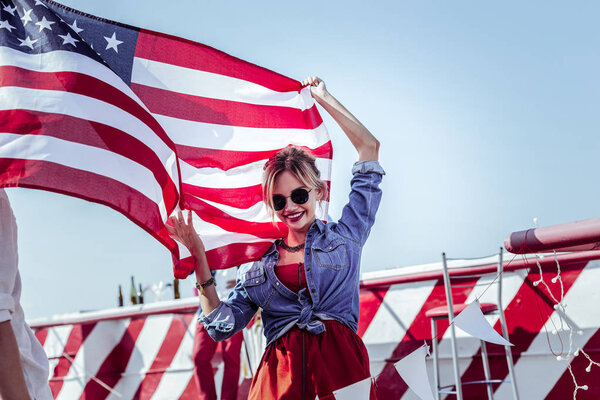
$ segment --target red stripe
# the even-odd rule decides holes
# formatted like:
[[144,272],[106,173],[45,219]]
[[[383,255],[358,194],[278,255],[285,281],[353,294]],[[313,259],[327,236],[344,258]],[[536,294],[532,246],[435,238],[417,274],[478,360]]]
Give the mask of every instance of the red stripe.
[[380,307],[389,288],[380,288],[372,290],[361,290],[360,293],[359,324],[357,334],[362,337],[371,323]]
[[[590,372],[585,371],[590,363],[581,352],[578,356],[573,359],[570,365],[579,386],[587,385],[589,390],[585,391],[579,390],[577,393],[577,399],[600,399],[600,367],[592,365]],[[564,373],[557,381],[552,389],[545,398],[547,400],[559,400],[568,399],[573,397],[574,387],[573,379],[568,369]],[[598,329],[582,349],[597,363],[600,359],[600,331]]]
[[[144,325],[146,318],[140,318],[131,320],[119,343],[113,349],[104,361],[95,375],[98,379],[108,386],[113,388],[121,378],[121,373],[125,370],[135,346],[135,343]],[[80,399],[104,399],[111,393],[94,380],[89,380],[84,389]]]
[[0,114],[1,125],[4,132],[22,135],[43,135],[106,150],[129,159],[147,168],[153,175],[162,188],[162,194],[167,210],[175,209],[178,199],[177,188],[158,156],[145,144],[136,138],[124,132],[107,125],[61,114],[50,114],[41,112],[24,110],[2,110]]
[[[245,243],[234,243],[216,248],[206,251],[207,261],[211,269],[226,269],[231,267],[238,266],[245,263],[259,260],[272,245],[272,241],[263,241],[265,242]],[[192,257],[188,257],[181,260],[178,267],[174,269],[174,274],[176,278],[185,279],[194,271],[195,267]]]
[[192,209],[203,221],[216,225],[225,230],[231,232],[248,234],[267,239],[274,239],[284,237],[288,230],[283,223],[278,222],[276,227],[270,222],[252,222],[234,217],[203,201],[194,197],[188,196],[185,200],[186,208]]
[[[271,246],[273,242],[267,241],[263,242],[251,243],[235,243],[210,250],[206,252],[208,263],[212,269],[224,269],[240,265],[247,262],[259,260]],[[189,260],[192,258],[188,258],[184,260]]]
[[[213,149],[202,148],[182,145],[177,145],[177,153],[180,159],[197,168],[217,168],[225,171],[234,168],[263,160],[267,160],[282,149],[277,149],[265,151],[237,151]],[[330,141],[314,149],[303,146],[299,146],[309,151],[316,157],[331,159],[332,155],[332,148],[331,141]]]
[[[261,185],[256,185],[248,187],[230,188],[212,188],[195,186],[188,184],[183,184],[182,189],[184,196],[184,205],[189,197],[195,197],[236,208],[245,209],[249,208],[262,201],[262,190]],[[330,198],[330,191],[331,181],[324,181],[328,188],[328,195],[326,199],[328,202]]]
[[175,151],[175,145],[166,134],[158,122],[144,108],[131,98],[116,88],[100,80],[85,74],[74,72],[39,72],[11,66],[1,66],[0,71],[0,86],[13,86],[36,89],[60,91],[74,93],[97,99],[118,107],[137,118],[150,128],[168,147]]
[[[376,380],[377,388],[377,397],[384,399],[399,399],[406,391],[408,387],[397,374],[394,363],[415,350],[423,344],[424,340],[431,340],[431,327],[430,320],[425,316],[426,310],[447,304],[443,281],[439,280],[438,281],[419,312],[415,317],[406,333],[398,345],[386,361],[386,365]],[[470,286],[456,287],[452,287],[452,296],[455,304],[464,303],[473,289],[472,283],[476,283],[476,279],[465,279],[462,283]],[[447,319],[442,319],[437,322],[438,338],[442,338],[449,325]]]
[[298,91],[302,88],[299,82],[272,71],[232,56],[208,46],[162,33],[141,29],[138,35],[135,57],[147,59],[227,76],[255,83],[276,91],[285,92]]
[[167,332],[164,340],[153,362],[140,385],[133,399],[145,400],[150,399],[156,390],[166,370],[171,364],[184,338],[191,323],[195,324],[194,314],[173,314],[173,319]]
[[[514,297],[505,309],[505,314],[510,341],[515,345],[512,349],[513,355],[513,361],[516,365],[522,353],[526,351],[537,336],[544,333],[543,327],[554,311],[553,306],[554,304],[543,285],[533,286],[532,282],[539,280],[539,274],[536,268],[525,280]],[[490,358],[490,366],[491,376],[495,379],[504,379],[508,373],[503,347],[489,343],[487,347]],[[586,262],[580,263],[561,264],[562,278],[566,295],[585,266]],[[480,350],[471,361],[469,366],[462,376],[463,381],[467,381],[483,379]],[[556,265],[543,268],[543,276],[556,298],[560,300],[560,284],[551,284],[551,280],[556,274]],[[463,386],[463,392],[466,398],[470,396],[486,396],[485,386],[477,385]],[[501,332],[499,320],[494,327],[496,331]],[[495,383],[494,387],[496,390],[499,385]]]
[[124,184],[104,176],[46,161],[0,158],[0,187],[24,187],[45,190],[72,196],[108,206],[124,215],[154,237],[178,257],[179,252],[177,246],[164,227],[157,205],[139,192]]
[[192,375],[186,387],[178,399],[181,400],[195,400],[199,399],[199,395],[200,395],[198,388]]
[[[85,340],[97,324],[95,322],[90,324],[80,325],[73,325],[72,329],[66,342],[63,351],[63,353],[68,355],[73,361],[81,348]],[[66,357],[62,356],[59,360],[54,369],[54,371],[49,371],[52,377],[49,383],[54,399],[57,397],[64,383],[64,378],[68,373],[72,365],[71,361]]]
[[245,209],[249,208],[257,203],[262,201],[262,193],[261,184],[247,187],[231,188],[213,188],[196,186],[184,183],[182,186],[182,191],[184,195],[184,204],[189,195],[195,196],[210,201],[237,208]]
[[39,342],[42,348],[47,338],[48,333],[49,329],[47,328],[42,328],[44,329],[39,329],[35,330],[35,334],[36,338]]
[[190,121],[232,126],[263,128],[314,129],[323,123],[315,105],[305,110],[289,107],[260,105],[202,97],[165,90],[143,85],[132,83],[131,87],[152,113],[158,114]]

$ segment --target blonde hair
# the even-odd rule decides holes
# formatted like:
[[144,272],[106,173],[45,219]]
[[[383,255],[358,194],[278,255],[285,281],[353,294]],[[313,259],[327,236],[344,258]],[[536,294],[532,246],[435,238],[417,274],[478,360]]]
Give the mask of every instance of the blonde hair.
[[263,199],[274,222],[273,190],[276,178],[282,171],[289,171],[294,174],[297,179],[309,188],[315,188],[321,190],[321,199],[327,198],[327,186],[320,178],[320,172],[316,166],[315,159],[309,152],[301,148],[293,146],[289,146],[281,150],[270,158],[265,165],[262,186],[262,191]]

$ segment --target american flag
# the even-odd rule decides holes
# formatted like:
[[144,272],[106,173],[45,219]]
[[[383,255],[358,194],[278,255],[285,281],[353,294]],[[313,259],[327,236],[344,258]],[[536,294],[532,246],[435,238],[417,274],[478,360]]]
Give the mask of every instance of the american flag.
[[[329,182],[332,151],[331,142],[308,88],[303,88],[299,82],[199,43],[110,21],[80,12],[51,1],[31,0],[3,1],[0,12],[0,168],[0,186],[19,186],[49,190],[108,205],[122,213],[158,239],[172,251],[176,260],[175,276],[184,278],[193,270],[191,262],[176,263],[181,250],[182,257],[189,256],[185,248],[178,248],[166,232],[164,224],[177,205],[194,211],[194,223],[203,238],[211,268],[226,268],[259,258],[285,228],[272,223],[262,201],[260,186],[263,164],[272,154],[291,144],[308,148],[316,156],[322,179]],[[317,217],[325,219],[328,206],[326,201]]]

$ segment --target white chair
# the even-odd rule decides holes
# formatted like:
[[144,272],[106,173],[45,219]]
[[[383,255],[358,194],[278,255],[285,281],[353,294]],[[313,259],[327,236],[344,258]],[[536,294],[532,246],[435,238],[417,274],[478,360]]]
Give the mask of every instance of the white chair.
[[[440,385],[439,362],[439,351],[437,337],[437,320],[446,319],[453,321],[454,317],[466,308],[467,304],[454,304],[452,296],[452,287],[478,286],[477,279],[489,273],[474,273],[472,266],[467,270],[463,268],[452,269],[452,274],[448,269],[446,256],[443,252],[443,273],[447,305],[433,308],[427,311],[425,315],[431,319],[431,329],[433,354],[434,376],[436,391],[436,398],[440,400],[440,394],[455,394],[458,400],[463,400],[462,385],[475,384],[486,384],[488,399],[493,400],[493,383],[511,382],[514,399],[519,399],[513,365],[512,354],[510,346],[505,346],[505,355],[509,373],[508,379],[491,379],[489,363],[485,342],[480,340],[482,361],[485,379],[476,381],[461,382],[458,361],[455,327],[451,323],[449,328],[451,336],[452,356],[455,383],[445,385]],[[480,304],[483,314],[490,314],[495,313],[499,314],[502,330],[502,334],[505,339],[509,340],[507,327],[502,305],[502,294],[503,250],[501,247],[497,267],[497,277],[495,281],[497,289],[497,304],[485,303]],[[462,280],[463,283],[451,283]],[[470,279],[470,283],[463,282]]]

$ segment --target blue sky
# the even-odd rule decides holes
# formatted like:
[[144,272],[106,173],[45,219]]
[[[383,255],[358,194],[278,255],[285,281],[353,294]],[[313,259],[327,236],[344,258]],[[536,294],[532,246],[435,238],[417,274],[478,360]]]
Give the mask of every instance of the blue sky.
[[[195,40],[300,80],[315,73],[325,80],[329,89],[381,140],[381,162],[387,172],[383,185],[384,196],[377,220],[363,254],[363,272],[439,261],[442,250],[452,257],[475,257],[495,253],[509,232],[531,227],[533,217],[538,217],[540,226],[597,217],[600,192],[596,174],[600,144],[600,48],[597,18],[600,6],[590,1],[569,5],[563,2],[379,2],[357,2],[178,1],[168,4],[152,0],[105,1],[62,0],[63,4],[110,19]],[[29,189],[8,189],[19,227],[20,268],[24,284],[22,304],[30,318],[72,311],[105,308],[115,305],[118,285],[123,283],[127,297],[130,274],[145,285],[171,279],[170,255],[165,248],[121,215],[109,209],[80,200]],[[334,144],[334,155],[331,215],[337,219],[348,194],[351,164],[358,157],[333,120],[325,118]],[[183,296],[191,295],[192,278],[182,285]]]

